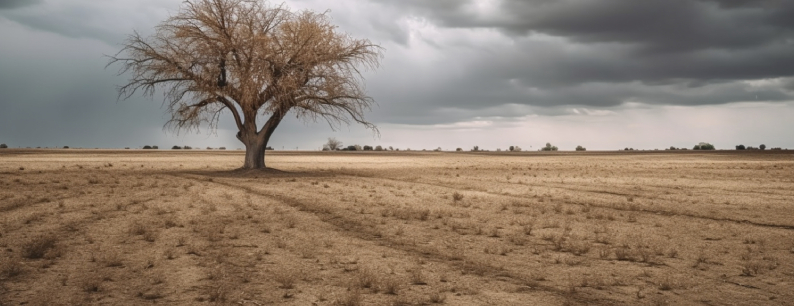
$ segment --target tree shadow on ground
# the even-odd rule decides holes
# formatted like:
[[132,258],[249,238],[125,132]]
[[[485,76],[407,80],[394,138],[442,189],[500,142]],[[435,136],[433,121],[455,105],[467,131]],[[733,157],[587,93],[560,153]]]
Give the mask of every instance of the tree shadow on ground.
[[226,170],[220,170],[202,171],[198,170],[182,171],[182,173],[198,175],[217,178],[304,178],[327,177],[332,177],[337,174],[329,171],[286,171],[273,168],[266,168],[264,169],[235,169],[230,171]]

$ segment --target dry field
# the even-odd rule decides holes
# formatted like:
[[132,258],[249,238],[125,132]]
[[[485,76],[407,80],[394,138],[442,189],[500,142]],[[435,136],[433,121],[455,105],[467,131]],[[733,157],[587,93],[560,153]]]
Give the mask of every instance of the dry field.
[[794,155],[789,151],[776,152],[514,153],[268,153],[268,165],[282,171],[243,173],[229,170],[242,165],[242,152],[46,150],[0,150],[0,305],[190,305],[213,304],[254,305],[691,305],[794,305]]

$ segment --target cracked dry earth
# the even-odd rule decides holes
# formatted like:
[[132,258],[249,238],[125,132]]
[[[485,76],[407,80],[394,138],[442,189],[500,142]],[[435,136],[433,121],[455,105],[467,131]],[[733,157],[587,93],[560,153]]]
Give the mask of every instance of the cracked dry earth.
[[794,303],[794,153],[784,152],[522,153],[431,153],[409,152],[310,153],[268,152],[268,165],[279,170],[244,172],[232,171],[242,163],[242,152],[196,151],[1,150],[0,163],[0,305],[200,305],[204,304],[273,305],[790,305]]

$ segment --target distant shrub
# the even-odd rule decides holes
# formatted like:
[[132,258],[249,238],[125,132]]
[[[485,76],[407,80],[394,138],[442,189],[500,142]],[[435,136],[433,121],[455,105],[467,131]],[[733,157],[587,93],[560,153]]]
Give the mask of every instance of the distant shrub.
[[172,150],[180,150],[183,148],[179,146],[177,146],[176,145],[172,147]]
[[375,147],[375,151],[384,151],[383,147],[379,145]]
[[736,150],[746,150],[746,147],[743,145],[738,145],[734,148],[736,148]]
[[187,150],[191,150],[194,149],[190,146],[184,146],[183,149]]
[[226,147],[219,147],[218,150],[227,150]]
[[156,146],[152,146],[152,149],[156,150],[160,148],[159,147],[155,145]]
[[394,151],[395,149],[391,146],[390,145],[388,149],[391,151]]
[[270,146],[267,146],[266,148],[266,152],[267,150],[272,151],[275,149]]
[[761,144],[759,147],[760,150],[764,150],[766,149],[766,145],[765,144]]
[[443,150],[441,149],[443,148],[439,147],[433,150],[436,152],[440,152]]
[[541,151],[558,151],[558,149],[557,147],[552,145],[549,143],[547,143],[545,147],[541,148]]
[[459,152],[463,151],[462,148],[457,148],[456,151]]
[[363,151],[373,151],[373,147],[368,145],[364,145],[366,146],[363,146]]
[[474,146],[472,150],[472,151],[476,152],[479,151],[479,147],[478,146]]
[[510,146],[509,149],[509,151],[514,151],[515,147],[514,146]]
[[207,147],[206,150],[213,150],[213,148],[211,147]]
[[69,149],[69,146],[64,146],[63,149]]
[[148,145],[146,145],[142,148],[145,150],[149,150],[153,149],[153,147]]
[[0,149],[5,149],[9,147],[4,143],[2,144],[0,144]]
[[357,149],[355,145],[350,145],[344,150],[349,151],[356,151]]
[[518,146],[514,146],[513,151],[516,152],[521,152],[522,150],[523,149]]
[[581,145],[578,146],[574,149],[577,151],[586,151],[586,148],[581,146]]
[[125,150],[129,150],[131,148],[129,147],[125,147]]
[[357,151],[363,151],[363,150],[362,146],[358,145],[353,146],[355,147]]

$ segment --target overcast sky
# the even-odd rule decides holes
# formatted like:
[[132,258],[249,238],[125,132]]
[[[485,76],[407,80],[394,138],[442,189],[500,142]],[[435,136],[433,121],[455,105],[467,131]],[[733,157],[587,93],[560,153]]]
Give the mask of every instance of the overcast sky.
[[[566,151],[581,145],[591,150],[609,150],[627,147],[650,149],[674,146],[691,147],[700,142],[709,142],[722,149],[742,145],[794,148],[794,13],[794,0],[513,0],[292,0],[284,2],[293,9],[327,10],[343,32],[375,42],[386,48],[380,69],[366,74],[368,92],[379,104],[366,116],[380,127],[380,139],[357,125],[334,132],[326,123],[305,123],[289,119],[276,131],[270,145],[278,149],[319,149],[328,137],[335,137],[345,144],[379,145],[413,149],[504,148],[513,145],[535,150],[549,141]],[[126,76],[115,76],[119,67],[105,68],[108,54],[116,54],[126,36],[135,30],[151,34],[153,27],[179,9],[181,0],[0,0],[0,142],[13,147],[140,147],[147,144],[168,147],[174,145],[243,147],[236,139],[233,120],[228,112],[216,133],[203,129],[200,134],[176,135],[161,128],[168,118],[158,96],[153,100],[138,95],[122,102],[116,99],[116,86],[126,82]]]

